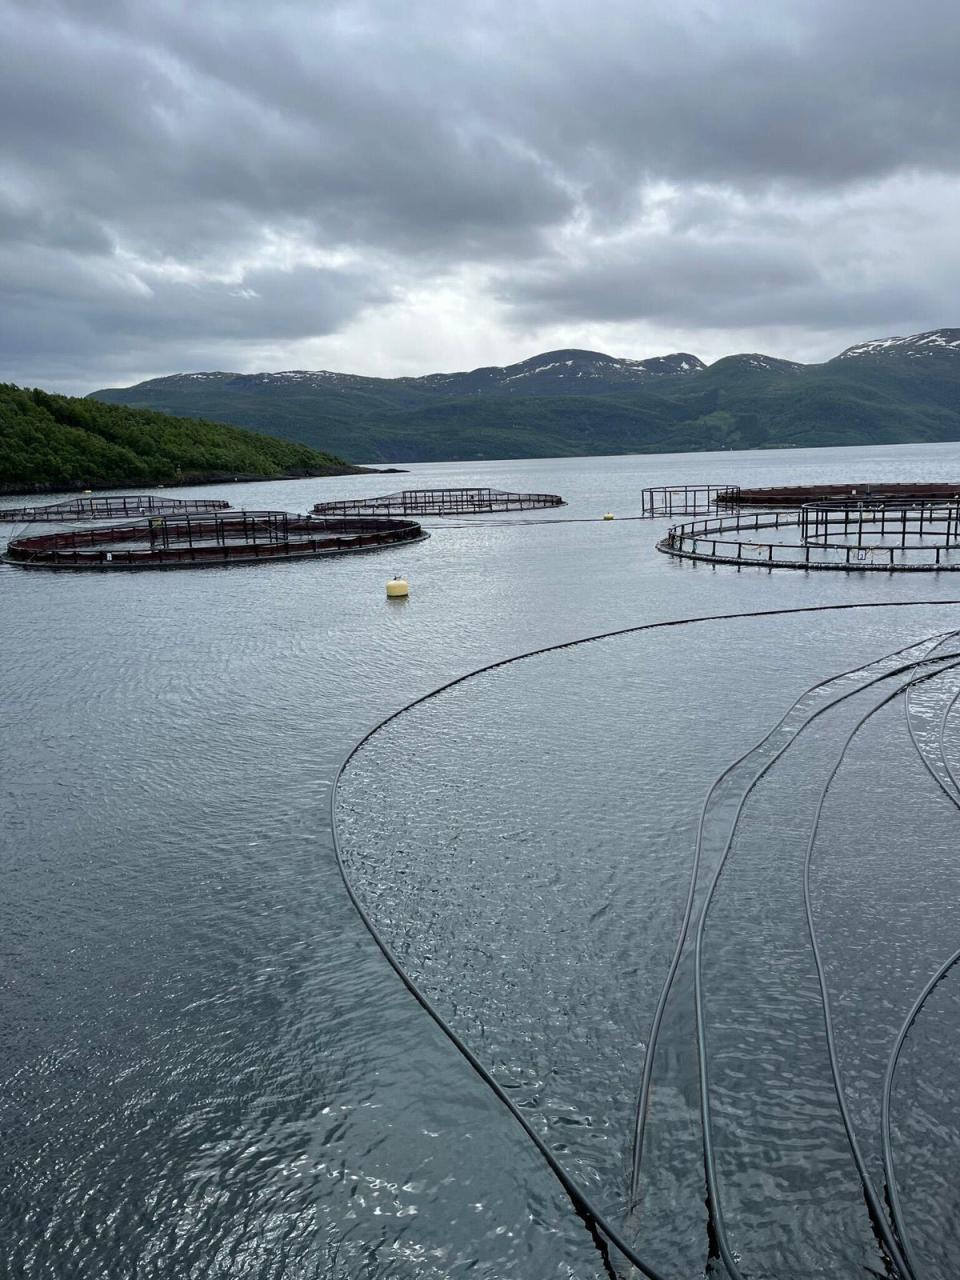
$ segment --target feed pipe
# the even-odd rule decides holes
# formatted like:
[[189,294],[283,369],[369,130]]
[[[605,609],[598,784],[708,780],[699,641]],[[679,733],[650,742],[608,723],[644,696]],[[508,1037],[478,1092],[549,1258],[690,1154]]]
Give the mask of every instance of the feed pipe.
[[[905,699],[905,717],[909,734],[914,747],[928,773],[953,803],[960,805],[941,777],[930,763],[926,753],[916,734],[910,714],[909,690]],[[939,752],[945,768],[955,786],[960,790],[960,781],[955,776],[945,756],[943,735],[947,719],[953,706],[958,699],[954,698],[944,712],[938,736]]]
[[945,750],[945,734],[949,718],[960,697],[959,689],[943,712],[938,735],[938,743],[940,755],[948,775],[956,788],[960,793],[960,780],[950,763]]
[[534,1144],[581,1216],[649,1280],[665,1280],[662,1274],[640,1256],[563,1168],[549,1147],[495,1079],[408,974],[363,905],[347,871],[336,821],[336,800],[344,771],[357,752],[381,729],[402,715],[432,698],[477,676],[532,657],[576,647],[582,644],[633,634],[707,622],[881,608],[945,607],[960,605],[960,599],[862,602],[709,615],[630,626],[542,647],[483,665],[442,684],[381,719],[348,750],[337,769],[330,789],[329,808],[334,855],[348,896],[360,919],[385,958],[414,998],[517,1122]]
[[[908,1033],[927,999],[939,982],[960,958],[958,949],[937,971],[925,986],[902,1024],[889,1058],[884,1080],[881,1107],[881,1140],[884,1170],[891,1213],[905,1255],[914,1272],[918,1271],[903,1213],[893,1156],[890,1122],[891,1097],[894,1078],[900,1055]],[[947,705],[941,717],[938,735],[939,755],[954,786],[960,793],[960,781],[950,763],[945,750],[945,732],[951,714],[960,697],[959,689]],[[914,744],[925,766],[949,800],[959,809],[960,801],[931,766],[920,746],[910,720],[908,695],[907,702],[907,725]]]
[[[836,1096],[853,1155],[874,1220],[897,1267],[907,1277],[913,1277],[913,1270],[894,1238],[884,1215],[856,1136],[846,1100],[836,1046],[830,1001],[813,914],[810,887],[810,877],[814,848],[828,792],[856,735],[871,717],[913,686],[942,674],[939,670],[915,677],[905,688],[894,691],[858,720],[849,734],[821,793],[808,843],[804,866],[803,884],[805,913],[820,987],[828,1052]],[[949,660],[960,656],[955,653],[939,656]],[[953,669],[959,664],[953,663],[947,670]]]
[[914,1274],[919,1274],[912,1246],[905,1226],[894,1164],[890,1130],[890,1108],[893,1083],[901,1052],[907,1035],[929,996],[945,975],[960,959],[960,949],[957,949],[939,968],[925,985],[903,1023],[889,1058],[884,1080],[881,1109],[881,1130],[883,1161],[891,1210],[896,1224],[904,1254]]
[[[924,641],[915,641],[880,658],[831,676],[815,684],[801,694],[766,735],[724,770],[711,785],[701,810],[686,902],[676,945],[657,1005],[648,1038],[636,1115],[631,1191],[632,1203],[637,1201],[643,1145],[655,1057],[662,1022],[688,934],[700,871],[705,823],[712,798],[723,782],[753,754],[764,746],[779,731],[802,702],[821,689],[915,648]],[[799,735],[815,718],[855,693],[871,686],[876,680],[847,693],[827,704],[799,726],[796,733],[767,765],[764,772],[776,762]],[[746,799],[762,775],[758,773],[751,783],[734,817],[734,832]],[[928,638],[929,642],[935,643],[957,633],[945,632]]]
[[[727,1237],[716,1171],[711,1110],[703,992],[702,952],[706,922],[715,891],[731,850],[739,822],[748,798],[758,783],[796,739],[797,734],[765,764],[752,779],[740,800],[723,853],[710,883],[698,922],[695,947],[695,1003],[698,1055],[700,1071],[700,1098],[705,1168],[709,1205],[718,1246],[725,1265],[733,1280],[743,1280],[734,1258]],[[858,689],[852,690],[817,711],[801,728],[806,728],[820,714],[857,693],[882,681],[924,665],[960,657],[959,653],[929,656],[887,672]],[[865,1176],[865,1171],[857,1159],[859,1152],[845,1113],[845,1102],[840,1100],[841,1114],[871,1211],[876,1209]],[[877,1216],[877,1227],[894,1260],[898,1261],[899,1257],[882,1212]],[[899,688],[864,717],[857,728],[877,710],[902,692],[910,685]],[[939,674],[939,670],[916,678],[916,682]],[[885,656],[894,657],[904,649]]]

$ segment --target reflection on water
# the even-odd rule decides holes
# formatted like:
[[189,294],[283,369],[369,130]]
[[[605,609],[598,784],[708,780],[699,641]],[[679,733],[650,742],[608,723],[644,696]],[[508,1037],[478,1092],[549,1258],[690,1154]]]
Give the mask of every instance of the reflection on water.
[[[325,809],[340,755],[376,720],[434,686],[484,662],[561,640],[656,619],[856,600],[950,600],[950,580],[857,580],[710,569],[666,560],[652,546],[665,521],[445,529],[420,546],[344,564],[275,565],[180,574],[64,578],[0,568],[4,728],[0,1001],[1,1036],[0,1273],[45,1277],[210,1276],[596,1278],[603,1268],[588,1234],[521,1134],[427,1021],[358,926],[334,865]],[[612,1213],[621,1213],[630,1157],[621,1139],[665,956],[673,945],[699,803],[712,776],[751,745],[813,681],[955,624],[956,610],[936,607],[704,626],[620,646],[586,646],[536,666],[511,667],[462,699],[405,767],[403,804],[385,805],[397,763],[387,757],[377,804],[356,809],[356,831],[392,824],[414,862],[428,819],[451,836],[437,844],[436,889],[411,906],[410,944],[434,936],[444,990],[463,995],[462,1017],[482,1033],[485,1054]],[[687,479],[944,478],[957,474],[958,450],[943,448],[650,458],[419,467],[409,483],[470,484],[563,492],[570,517],[635,511],[639,486]],[[636,1236],[679,1277],[700,1267],[703,1213],[688,1200],[683,1162],[671,1176],[659,1147],[688,1123],[692,1062],[673,1034],[689,1012],[669,1008],[644,1163],[645,1202]],[[896,1109],[906,1201],[931,1270],[952,1254],[931,1216],[950,1212],[940,1163],[913,1149],[912,1134],[943,1130],[950,1071],[911,1042],[898,1075]],[[875,780],[852,820],[891,879],[896,825],[915,817],[941,852],[951,815],[932,817],[936,784],[918,763],[915,811]],[[224,488],[233,504],[306,510],[315,500],[382,490],[383,476]],[[814,891],[826,941],[835,935],[843,862],[819,856]],[[873,1059],[855,1057],[865,1038],[849,1014],[840,1048],[853,1088],[872,1087]],[[948,864],[924,853],[902,912],[926,928],[931,875]],[[879,717],[862,751],[889,770],[901,760]],[[747,844],[730,863],[744,867],[744,889],[721,883],[716,921],[751,893]],[[745,1223],[754,1191],[721,1162],[724,1191]],[[401,570],[412,583],[407,608],[389,609],[382,583]],[[950,1011],[930,1004],[916,1033],[936,1040]],[[527,932],[531,972],[518,972],[504,944]],[[825,943],[828,975],[840,985],[849,968]],[[791,819],[788,769],[772,810]],[[926,938],[931,956],[951,926],[945,913]],[[844,811],[826,811],[822,841],[833,841]],[[875,870],[858,843],[856,891]],[[844,1010],[875,992],[837,989]],[[736,1085],[718,1075],[718,1117]],[[848,1239],[875,1261],[875,1244],[860,1234]],[[707,936],[723,964],[720,925]],[[923,983],[923,950],[909,990]],[[884,979],[908,975],[909,956]],[[822,750],[840,732],[825,724]],[[398,745],[414,725],[396,722]]]

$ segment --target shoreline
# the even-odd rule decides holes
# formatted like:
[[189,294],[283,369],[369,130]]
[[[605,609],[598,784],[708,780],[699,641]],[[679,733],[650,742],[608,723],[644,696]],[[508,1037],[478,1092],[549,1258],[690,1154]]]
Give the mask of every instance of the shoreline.
[[406,474],[405,469],[394,467],[380,468],[347,464],[343,464],[315,470],[298,470],[277,475],[245,474],[222,472],[200,476],[184,475],[165,481],[146,481],[141,478],[108,482],[91,481],[83,485],[72,486],[52,482],[30,485],[0,484],[0,497],[28,497],[51,494],[77,494],[120,491],[147,492],[155,490],[241,483],[259,483],[368,474]]

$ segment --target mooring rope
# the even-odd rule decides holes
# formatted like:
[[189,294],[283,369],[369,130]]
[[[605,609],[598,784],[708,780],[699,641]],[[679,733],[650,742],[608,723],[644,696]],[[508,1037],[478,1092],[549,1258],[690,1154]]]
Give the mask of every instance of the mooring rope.
[[[522,527],[536,525],[599,523],[611,523],[610,517],[562,517],[550,518],[536,517],[529,519],[486,520],[479,512],[475,521],[467,521],[463,523],[453,523],[443,517],[441,524],[423,525],[427,527],[437,529],[480,529],[494,527]],[[670,518],[642,515],[615,516],[613,523],[622,523],[636,521],[647,521],[658,518]]]
[[883,608],[950,607],[960,605],[960,599],[944,600],[926,600],[857,602],[698,616],[630,626],[541,647],[488,663],[443,683],[380,719],[348,750],[335,772],[329,795],[330,827],[335,858],[348,896],[369,934],[405,987],[527,1134],[589,1228],[598,1232],[648,1280],[665,1280],[661,1272],[641,1257],[560,1164],[553,1152],[489,1071],[409,975],[364,906],[347,871],[336,818],[336,802],[341,780],[348,763],[375,734],[399,717],[440,694],[478,676],[533,657],[625,635],[709,622]]

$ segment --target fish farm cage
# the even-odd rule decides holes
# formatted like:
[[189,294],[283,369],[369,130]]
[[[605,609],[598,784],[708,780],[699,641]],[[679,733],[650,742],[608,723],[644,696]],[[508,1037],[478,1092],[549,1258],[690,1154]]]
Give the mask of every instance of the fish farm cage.
[[716,510],[718,506],[727,503],[732,504],[738,502],[739,486],[675,485],[646,488],[641,490],[642,516],[648,518],[705,513]]
[[21,537],[11,541],[1,559],[21,567],[55,569],[183,568],[316,557],[379,549],[418,541],[428,536],[416,521],[400,519],[323,518],[272,511],[232,511],[223,513],[153,517],[105,527]]
[[799,508],[811,502],[831,501],[860,503],[896,501],[900,502],[960,499],[960,485],[955,482],[882,482],[857,482],[849,484],[821,484],[796,486],[754,488],[731,486],[719,492],[716,506],[746,506],[770,508]]
[[206,513],[230,509],[230,502],[217,499],[178,499],[148,495],[124,495],[83,497],[50,504],[0,509],[0,522],[13,523],[59,523],[86,520],[98,520],[159,514],[179,514]]
[[901,550],[939,546],[946,549],[960,544],[960,497],[947,500],[887,501],[867,500],[862,503],[840,502],[809,503],[800,509],[800,538],[805,543],[823,546],[831,544],[896,547]]
[[319,503],[312,509],[315,515],[355,515],[414,516],[433,515],[437,516],[464,515],[558,507],[565,504],[560,495],[540,493],[514,493],[488,488],[443,488],[410,490],[378,497]]
[[657,545],[659,551],[681,558],[733,565],[759,564],[763,567],[836,570],[927,571],[960,569],[960,500],[882,500],[873,494],[868,502],[815,502],[799,508],[718,516],[673,526]]

